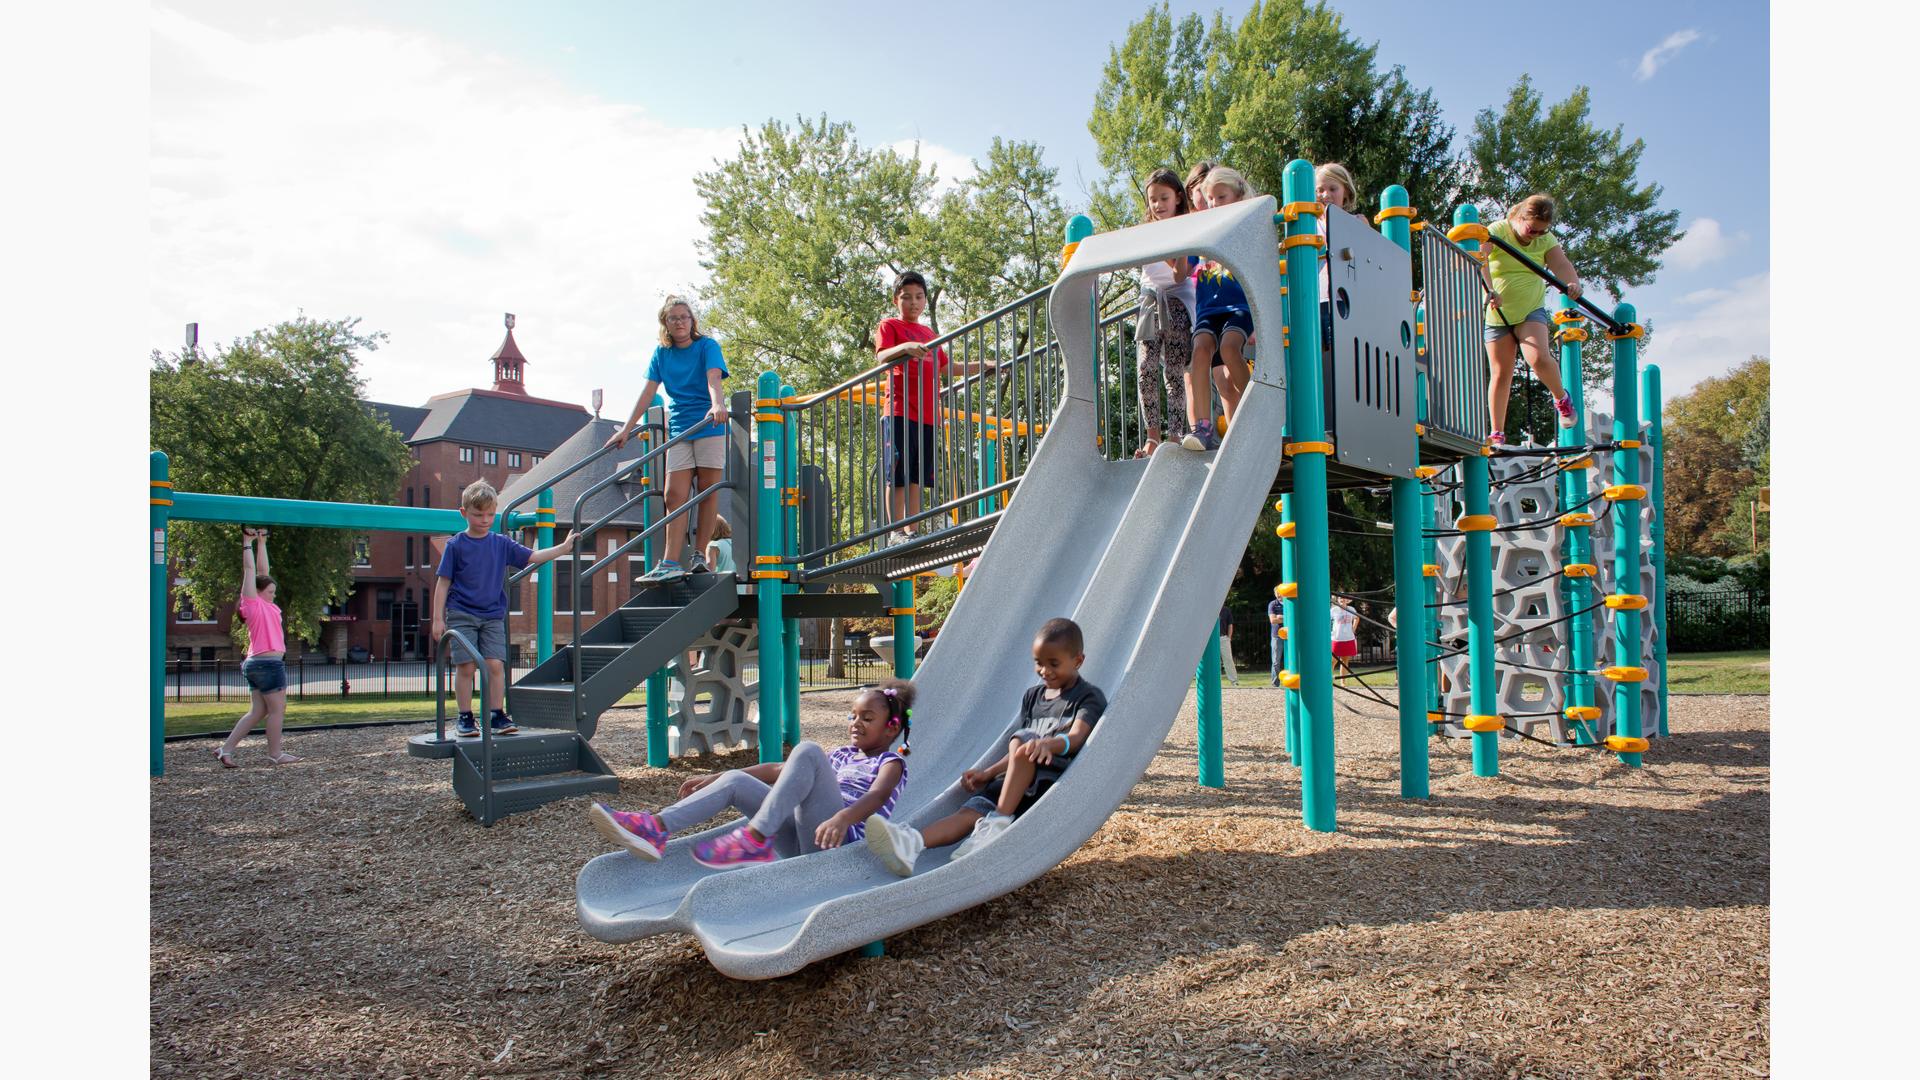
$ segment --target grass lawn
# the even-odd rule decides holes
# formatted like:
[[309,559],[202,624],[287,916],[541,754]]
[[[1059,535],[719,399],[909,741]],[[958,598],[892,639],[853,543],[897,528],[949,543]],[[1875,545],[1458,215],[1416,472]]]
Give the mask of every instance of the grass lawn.
[[[1725,652],[1682,653],[1669,656],[1669,692],[1695,694],[1770,694],[1770,654],[1768,650]],[[1241,667],[1239,687],[1266,687],[1270,685],[1267,671]],[[1362,681],[1373,688],[1389,688],[1398,684],[1395,670],[1388,669],[1363,676]]]

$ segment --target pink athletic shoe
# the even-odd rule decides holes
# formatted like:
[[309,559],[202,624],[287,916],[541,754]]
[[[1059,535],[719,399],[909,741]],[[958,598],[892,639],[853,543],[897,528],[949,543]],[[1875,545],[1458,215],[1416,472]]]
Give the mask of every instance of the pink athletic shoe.
[[1569,394],[1558,399],[1554,403],[1555,409],[1558,415],[1558,425],[1563,428],[1572,428],[1576,424],[1578,416]]
[[1487,439],[1487,444],[1491,447],[1499,447],[1505,445],[1505,434],[1503,430],[1498,429],[1491,431]]
[[693,846],[692,855],[695,861],[707,867],[722,869],[748,864],[771,863],[778,857],[770,840],[755,841],[742,825],[716,839],[698,843]]
[[601,835],[643,859],[657,862],[662,856],[670,833],[657,816],[647,812],[619,812],[597,802],[590,805],[590,820]]

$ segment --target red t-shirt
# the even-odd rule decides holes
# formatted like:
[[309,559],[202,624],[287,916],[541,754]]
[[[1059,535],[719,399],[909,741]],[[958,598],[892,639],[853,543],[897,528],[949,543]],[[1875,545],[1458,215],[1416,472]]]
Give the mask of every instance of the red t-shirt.
[[[933,354],[919,358],[903,357],[889,371],[888,396],[888,414],[923,422],[936,422],[940,415],[938,408],[939,374],[950,365],[945,349],[936,349]],[[906,342],[928,342],[938,336],[930,326],[889,317],[880,324],[876,342],[876,353]],[[913,393],[909,394],[907,388],[910,383]]]

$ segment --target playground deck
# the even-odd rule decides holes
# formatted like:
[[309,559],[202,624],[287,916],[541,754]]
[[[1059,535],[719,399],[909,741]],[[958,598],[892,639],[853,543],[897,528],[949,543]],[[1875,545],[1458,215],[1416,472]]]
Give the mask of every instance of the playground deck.
[[[1162,752],[1116,815],[1067,862],[1012,894],[890,940],[884,960],[832,959],[770,983],[738,983],[715,972],[691,939],[664,937],[613,947],[584,936],[574,916],[573,874],[604,848],[573,799],[478,828],[447,789],[446,764],[408,758],[400,748],[410,729],[365,729],[298,736],[302,765],[269,769],[251,740],[235,773],[220,770],[203,742],[174,743],[152,792],[152,1056],[155,1075],[1024,1076],[1038,1075],[1753,1076],[1767,1067],[1769,704],[1764,697],[1675,697],[1672,732],[1636,771],[1601,753],[1507,745],[1500,779],[1474,779],[1465,742],[1436,748],[1429,806],[1395,798],[1396,728],[1388,709],[1338,694],[1339,834],[1310,833],[1300,824],[1298,773],[1280,762],[1280,693],[1250,688],[1226,692],[1227,789],[1195,786],[1192,698]],[[658,803],[697,768],[645,769],[641,709],[608,712],[594,744],[623,778],[622,806]],[[805,699],[805,734],[837,746],[845,700],[829,693]]]

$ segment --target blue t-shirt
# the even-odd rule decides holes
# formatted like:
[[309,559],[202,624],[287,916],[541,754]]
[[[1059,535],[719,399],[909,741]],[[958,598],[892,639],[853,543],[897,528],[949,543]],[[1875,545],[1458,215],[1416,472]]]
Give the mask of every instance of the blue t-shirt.
[[507,568],[521,568],[528,564],[533,551],[502,533],[490,532],[480,539],[463,532],[452,535],[446,546],[437,571],[438,576],[451,580],[446,608],[460,610],[485,619],[504,618],[507,609],[504,579]]
[[[720,347],[713,338],[704,336],[695,339],[685,348],[657,346],[649,362],[645,377],[661,384],[669,398],[669,437],[677,436],[702,420],[713,409],[705,374],[709,370],[719,370],[724,378],[727,370]],[[725,436],[726,430],[721,426],[709,426],[693,438]]]
[[1195,322],[1214,314],[1239,312],[1244,314],[1250,310],[1242,287],[1229,271],[1218,265],[1201,270],[1202,259],[1189,257],[1195,273],[1196,303]]
[[[1268,614],[1270,618],[1284,617],[1285,600],[1275,599],[1268,603]],[[1270,623],[1270,630],[1271,636],[1277,637],[1280,629],[1280,625]]]

